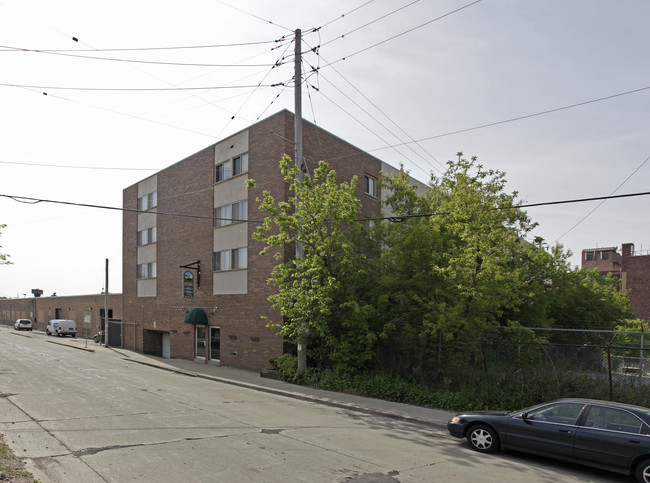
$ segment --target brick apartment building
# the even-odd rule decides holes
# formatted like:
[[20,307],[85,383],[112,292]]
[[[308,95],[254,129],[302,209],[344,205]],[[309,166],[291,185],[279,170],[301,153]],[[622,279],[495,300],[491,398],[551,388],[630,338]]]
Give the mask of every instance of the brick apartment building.
[[602,275],[609,273],[621,280],[621,290],[629,290],[629,296],[632,310],[636,317],[643,320],[647,323],[650,322],[650,254],[646,252],[637,252],[633,243],[626,243],[621,245],[621,253],[618,252],[618,247],[591,248],[582,250],[581,265],[582,269],[598,269]]
[[[274,315],[267,299],[274,289],[266,283],[276,262],[271,255],[259,256],[262,246],[250,237],[264,216],[259,210],[257,200],[266,189],[278,200],[286,200],[289,194],[279,168],[281,156],[294,153],[294,116],[285,109],[125,189],[123,195],[123,320],[136,324],[136,329],[124,331],[124,345],[149,354],[252,369],[269,367],[269,359],[283,354],[283,340],[261,320],[260,315]],[[372,217],[379,213],[381,194],[378,182],[380,172],[396,170],[315,125],[305,122],[303,128],[303,148],[306,172],[311,173],[320,160],[326,160],[337,173],[338,182],[349,181],[354,175],[358,175],[357,197],[362,201],[362,216]],[[287,247],[282,255],[285,260],[293,256],[293,247]],[[248,190],[245,183],[250,178],[256,180],[256,188]]]

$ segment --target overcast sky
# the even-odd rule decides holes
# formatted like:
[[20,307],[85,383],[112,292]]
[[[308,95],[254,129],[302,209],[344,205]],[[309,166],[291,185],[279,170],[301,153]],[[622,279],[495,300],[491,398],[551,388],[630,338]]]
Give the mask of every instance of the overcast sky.
[[[300,27],[303,39],[304,58],[307,85],[303,90],[303,117],[397,167],[401,162],[413,176],[425,182],[459,152],[476,157],[487,168],[506,172],[508,188],[527,204],[650,192],[650,63],[648,30],[650,2],[639,0],[374,0],[312,2],[280,0],[127,0],[0,0],[0,224],[7,224],[0,237],[0,253],[10,253],[13,265],[0,267],[0,296],[21,297],[35,288],[60,295],[99,293],[103,289],[105,259],[110,259],[110,292],[121,292],[121,212],[95,208],[31,201],[24,198],[121,207],[122,189],[284,108],[293,110],[293,31]],[[571,262],[578,266],[581,249],[634,243],[638,251],[650,249],[648,195],[594,202],[552,205],[526,209],[539,226],[533,234],[576,253]]]

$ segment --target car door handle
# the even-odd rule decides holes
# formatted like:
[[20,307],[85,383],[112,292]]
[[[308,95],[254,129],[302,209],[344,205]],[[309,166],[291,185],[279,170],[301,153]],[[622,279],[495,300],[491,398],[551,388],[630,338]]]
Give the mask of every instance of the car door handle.
[[642,442],[639,440],[629,440],[630,443],[639,444]]
[[567,433],[571,433],[571,431],[569,430],[563,429],[559,429],[559,432]]

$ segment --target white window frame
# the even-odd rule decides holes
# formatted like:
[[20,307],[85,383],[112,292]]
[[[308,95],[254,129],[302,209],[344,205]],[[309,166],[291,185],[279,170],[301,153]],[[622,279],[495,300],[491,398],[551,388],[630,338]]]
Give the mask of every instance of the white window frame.
[[213,252],[213,271],[217,272],[222,271],[239,270],[248,268],[247,261],[247,247],[238,248]]
[[138,211],[146,211],[157,206],[157,190],[149,193],[138,198],[137,203],[137,207]]
[[243,222],[248,220],[248,200],[242,200],[234,203],[220,206],[214,209],[214,227],[219,227],[229,225],[235,223]]
[[375,197],[376,197],[376,179],[373,177],[368,175],[364,175],[364,192],[369,195]]
[[150,262],[137,265],[137,279],[141,280],[142,279],[149,279],[157,277],[157,264],[154,260],[154,262]]
[[248,153],[244,153],[215,165],[215,173],[214,175],[215,183],[221,182],[244,173],[248,172]]
[[157,228],[155,226],[144,230],[138,231],[137,236],[137,246],[141,246],[157,242]]

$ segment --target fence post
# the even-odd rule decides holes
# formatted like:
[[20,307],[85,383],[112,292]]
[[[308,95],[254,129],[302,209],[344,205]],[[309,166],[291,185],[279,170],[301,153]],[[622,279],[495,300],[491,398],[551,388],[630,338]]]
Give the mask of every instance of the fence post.
[[644,340],[643,323],[642,325],[641,341],[640,352],[639,375],[639,386],[641,386],[643,382],[644,362]]
[[610,342],[607,347],[608,363],[609,388],[610,396],[610,400],[613,400],[613,385],[612,378],[611,355],[611,347],[616,338],[617,338],[618,334],[615,334],[611,341]]

